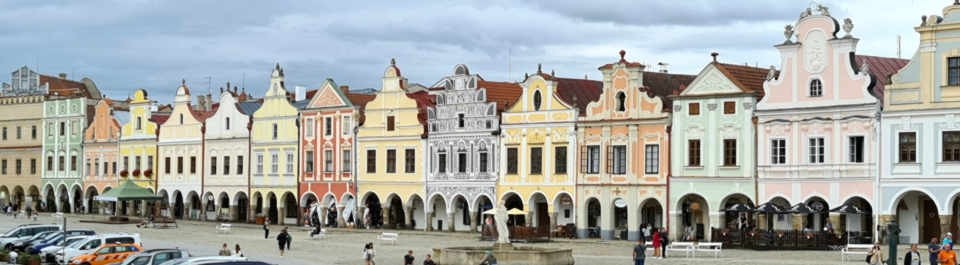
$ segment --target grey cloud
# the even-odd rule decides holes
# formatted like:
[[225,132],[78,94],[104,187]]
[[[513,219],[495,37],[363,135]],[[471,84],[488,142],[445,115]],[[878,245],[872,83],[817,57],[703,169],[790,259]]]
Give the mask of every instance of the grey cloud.
[[537,8],[562,14],[574,18],[592,22],[611,23],[625,25],[650,26],[673,25],[696,26],[718,26],[731,24],[737,22],[754,22],[777,21],[795,19],[810,3],[809,1],[795,0],[736,0],[720,1],[698,0],[667,1],[657,0],[637,0],[629,1],[607,0],[595,0],[588,3],[573,1],[536,0],[532,2]]

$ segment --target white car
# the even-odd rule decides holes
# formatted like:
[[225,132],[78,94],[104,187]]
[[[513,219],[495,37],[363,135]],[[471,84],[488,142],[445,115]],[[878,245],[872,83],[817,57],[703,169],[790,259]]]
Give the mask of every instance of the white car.
[[37,234],[48,231],[57,231],[62,230],[60,226],[56,224],[25,224],[14,228],[0,236],[0,246],[4,249],[12,249],[14,242],[23,239],[30,238]]
[[89,251],[98,249],[101,245],[110,244],[117,244],[121,243],[130,244],[138,244],[142,245],[139,234],[131,233],[119,233],[115,234],[104,234],[92,236],[84,240],[79,240],[80,243],[75,247],[68,247],[54,253],[56,262],[63,264],[78,256],[83,255]]
[[93,236],[75,236],[71,237],[68,237],[66,241],[66,246],[58,245],[46,247],[40,250],[39,256],[47,262],[52,263],[56,262],[56,254],[61,252],[65,248],[78,248],[81,243],[85,242],[87,238],[91,237]]
[[163,265],[185,265],[204,264],[220,262],[239,261],[246,261],[249,259],[245,257],[219,256],[208,256],[206,257],[194,257],[184,258],[173,260],[168,261],[160,264]]

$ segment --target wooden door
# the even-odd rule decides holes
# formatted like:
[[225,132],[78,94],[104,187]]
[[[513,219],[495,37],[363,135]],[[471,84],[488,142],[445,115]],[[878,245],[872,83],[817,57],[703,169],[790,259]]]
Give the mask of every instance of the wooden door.
[[940,219],[938,214],[938,210],[935,203],[931,200],[923,200],[923,210],[921,214],[923,222],[923,233],[920,238],[919,242],[928,242],[932,237],[941,237],[941,232]]
[[547,210],[548,208],[546,203],[538,203],[537,206],[537,210],[536,208],[538,218],[537,222],[537,226],[540,227],[549,227],[550,225],[550,219],[549,214]]

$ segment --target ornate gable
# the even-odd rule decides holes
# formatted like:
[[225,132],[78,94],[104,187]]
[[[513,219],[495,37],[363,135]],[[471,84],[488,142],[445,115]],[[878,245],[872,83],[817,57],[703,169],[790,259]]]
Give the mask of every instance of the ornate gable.
[[320,91],[316,93],[309,103],[307,108],[319,108],[323,107],[346,106],[352,106],[351,102],[347,99],[336,83],[332,79],[328,78],[321,86]]
[[682,96],[697,95],[726,94],[739,93],[743,92],[714,65],[710,64],[694,80],[680,95]]
[[620,54],[621,58],[619,62],[603,66],[599,68],[603,75],[603,90],[598,100],[591,102],[586,109],[586,120],[607,120],[632,119],[650,117],[662,117],[663,102],[661,98],[649,93],[647,88],[643,86],[643,71],[645,67],[641,64],[629,62],[624,59],[626,52],[621,50]]

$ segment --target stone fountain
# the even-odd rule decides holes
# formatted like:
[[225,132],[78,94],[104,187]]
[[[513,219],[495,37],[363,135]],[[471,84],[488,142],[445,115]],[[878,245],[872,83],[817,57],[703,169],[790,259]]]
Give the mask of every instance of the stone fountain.
[[487,258],[487,251],[491,251],[496,260],[498,265],[533,264],[558,265],[571,265],[575,263],[572,254],[572,249],[561,249],[520,246],[513,246],[510,241],[506,221],[508,217],[507,210],[502,201],[498,206],[494,218],[498,234],[498,240],[490,247],[453,247],[438,249],[434,249],[433,257],[437,264],[445,265],[452,264],[479,265]]

